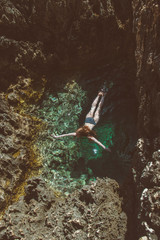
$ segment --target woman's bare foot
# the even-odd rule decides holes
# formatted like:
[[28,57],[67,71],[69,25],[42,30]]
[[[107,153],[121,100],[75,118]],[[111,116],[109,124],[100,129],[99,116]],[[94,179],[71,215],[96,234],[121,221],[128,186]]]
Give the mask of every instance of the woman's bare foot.
[[98,94],[98,96],[103,96],[104,94],[101,90]]
[[105,96],[106,94],[106,92],[100,91],[98,94],[98,96]]

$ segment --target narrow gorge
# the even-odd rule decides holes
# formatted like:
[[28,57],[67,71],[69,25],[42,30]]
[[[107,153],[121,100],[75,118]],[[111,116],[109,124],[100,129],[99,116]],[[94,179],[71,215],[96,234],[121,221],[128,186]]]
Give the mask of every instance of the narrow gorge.
[[[41,240],[45,239],[56,240],[158,240],[160,236],[160,123],[160,58],[160,2],[156,0],[120,0],[22,0],[1,0],[0,7],[0,137],[0,240]],[[78,139],[71,137],[56,140],[51,137],[51,133],[58,134],[73,132],[83,124],[92,102],[101,88],[105,84],[107,92],[100,120],[95,129],[99,140],[106,146],[111,148],[111,152],[105,152],[100,147],[84,138]]]

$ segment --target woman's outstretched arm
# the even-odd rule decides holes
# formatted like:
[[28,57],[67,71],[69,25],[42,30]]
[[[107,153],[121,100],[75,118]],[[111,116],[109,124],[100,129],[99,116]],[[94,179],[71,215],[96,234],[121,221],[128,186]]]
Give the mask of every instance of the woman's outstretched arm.
[[105,147],[102,143],[95,138],[95,137],[90,136],[87,138],[93,141],[103,148],[105,150],[111,152],[111,150],[110,149]]
[[76,135],[75,131],[74,133],[70,133],[66,134],[58,135],[57,136],[53,134],[51,134],[52,137],[56,139],[57,137],[57,139],[62,137],[69,136],[76,136]]

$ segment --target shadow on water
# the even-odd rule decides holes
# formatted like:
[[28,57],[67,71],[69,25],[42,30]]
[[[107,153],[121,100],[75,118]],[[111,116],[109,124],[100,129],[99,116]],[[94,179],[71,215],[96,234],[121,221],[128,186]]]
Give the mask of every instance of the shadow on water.
[[106,177],[112,178],[119,182],[119,183],[123,183],[131,166],[132,152],[133,151],[136,139],[136,134],[135,129],[134,122],[128,120],[128,122],[126,123],[113,118],[112,122],[108,122],[107,116],[104,115],[95,129],[97,136],[98,140],[111,149],[111,152],[104,151],[101,147],[85,138],[80,140],[80,147],[81,163],[78,168],[81,169],[81,165],[82,163],[83,168],[88,168],[89,172],[95,177]]
[[112,71],[107,71],[105,66],[90,72],[84,81],[84,86],[81,78],[82,85],[88,93],[88,103],[84,109],[81,115],[80,119],[80,123],[84,123],[85,116],[89,110],[93,100],[96,96],[98,91],[102,86],[104,81],[106,81],[106,86],[109,86],[112,82],[112,88],[110,88],[105,99],[100,120],[95,129],[98,138],[106,147],[110,147],[111,153],[105,151],[101,148],[95,144],[90,142],[82,138],[80,146],[81,156],[84,160],[86,166],[95,177],[109,177],[114,179],[120,183],[123,183],[127,176],[129,170],[131,166],[131,162],[135,144],[137,137],[136,125],[137,109],[137,103],[136,98],[134,94],[134,73],[130,73],[121,65]]

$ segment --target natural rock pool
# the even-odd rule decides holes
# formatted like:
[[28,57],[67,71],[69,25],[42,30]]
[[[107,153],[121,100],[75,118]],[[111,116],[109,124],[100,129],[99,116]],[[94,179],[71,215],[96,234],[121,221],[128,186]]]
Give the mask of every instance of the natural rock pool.
[[94,80],[88,73],[81,76],[81,81],[75,77],[71,77],[61,83],[56,85],[52,88],[48,88],[41,103],[36,109],[33,114],[44,121],[45,127],[39,135],[39,139],[37,144],[43,159],[44,168],[43,173],[44,178],[48,182],[55,188],[63,193],[68,194],[74,190],[83,186],[91,181],[95,181],[97,177],[109,177],[114,179],[121,183],[123,183],[131,166],[131,158],[136,139],[136,113],[136,102],[134,96],[131,92],[130,88],[126,85],[123,87],[116,82],[116,77],[113,81],[109,80],[105,80],[108,91],[102,110],[101,118],[95,128],[97,134],[98,140],[102,142],[105,146],[111,148],[111,153],[104,151],[101,147],[85,138],[78,139],[74,137],[67,137],[54,140],[50,134],[58,135],[73,132],[83,125],[86,115],[90,109],[92,103],[104,81],[104,74],[100,81],[96,71]]
[[[23,239],[30,239],[103,240],[160,239],[160,215],[159,211],[160,201],[160,120],[160,20],[160,1],[155,0],[149,1],[132,0],[114,1],[109,0],[79,1],[72,0],[10,1],[0,0],[0,103],[0,213],[1,217],[0,226],[0,240]],[[72,137],[56,140],[50,137],[50,133],[59,134],[74,131],[83,124],[86,114],[104,81],[110,89],[105,100],[100,121],[95,129],[99,139],[105,145],[111,147],[111,153],[105,152],[95,144],[84,139],[77,139]]]

